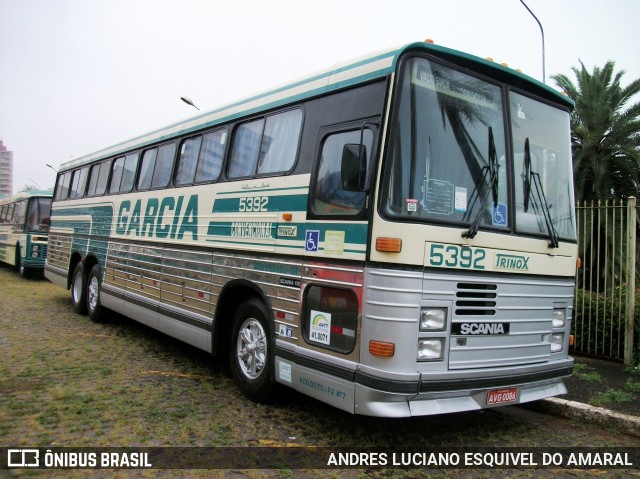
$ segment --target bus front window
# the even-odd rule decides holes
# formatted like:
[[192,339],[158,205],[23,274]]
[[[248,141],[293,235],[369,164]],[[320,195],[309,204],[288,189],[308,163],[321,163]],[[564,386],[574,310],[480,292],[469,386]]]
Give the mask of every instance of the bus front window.
[[405,64],[398,109],[395,119],[395,132],[390,149],[390,163],[387,170],[387,197],[384,207],[386,215],[416,220],[488,226],[498,228],[509,228],[505,139],[501,87],[422,58],[414,58]]
[[27,231],[39,231],[44,232],[49,230],[51,206],[51,198],[36,198],[31,200],[29,207],[29,211],[27,221]]
[[516,228],[519,233],[555,236],[560,239],[575,240],[576,236],[572,182],[569,113],[512,92],[510,98],[511,124],[514,159],[516,217]]

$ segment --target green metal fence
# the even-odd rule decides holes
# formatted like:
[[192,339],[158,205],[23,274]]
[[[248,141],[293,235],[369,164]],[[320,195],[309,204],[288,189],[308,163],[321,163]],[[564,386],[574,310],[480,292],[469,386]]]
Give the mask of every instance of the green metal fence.
[[577,219],[579,254],[582,264],[576,275],[576,294],[574,308],[573,334],[575,339],[574,350],[581,353],[620,360],[631,366],[639,355],[638,345],[640,316],[638,300],[639,293],[636,284],[640,284],[640,270],[637,252],[639,213],[636,198],[625,199],[577,205]]

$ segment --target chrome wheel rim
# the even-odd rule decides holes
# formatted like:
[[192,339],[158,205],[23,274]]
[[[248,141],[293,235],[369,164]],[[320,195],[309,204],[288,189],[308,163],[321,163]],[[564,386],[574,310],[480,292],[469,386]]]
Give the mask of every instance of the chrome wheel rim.
[[89,283],[87,296],[88,300],[88,306],[90,311],[94,311],[97,305],[99,297],[99,287],[98,280],[96,276],[92,276]]
[[261,375],[265,367],[267,354],[267,344],[266,335],[264,329],[258,320],[250,318],[244,321],[241,326],[238,334],[236,351],[239,365],[244,375],[250,379],[256,379]]
[[80,302],[82,295],[82,275],[83,274],[79,273],[74,276],[73,287],[73,299],[74,303],[78,304]]

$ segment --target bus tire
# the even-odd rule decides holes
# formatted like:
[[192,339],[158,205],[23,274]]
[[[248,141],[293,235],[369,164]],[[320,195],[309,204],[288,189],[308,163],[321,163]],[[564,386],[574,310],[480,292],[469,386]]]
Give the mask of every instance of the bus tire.
[[21,277],[26,279],[28,276],[29,271],[28,270],[25,266],[23,260],[22,262],[21,250],[20,245],[16,246],[15,262],[15,266],[16,270]]
[[73,272],[71,286],[71,294],[74,310],[79,314],[87,314],[86,285],[84,274],[84,270],[82,262],[78,262]]
[[265,401],[269,396],[275,386],[272,377],[272,372],[274,360],[274,354],[267,314],[264,304],[256,298],[251,298],[240,306],[237,310],[234,317],[229,354],[231,372],[239,389],[250,399],[257,402]]
[[103,321],[103,316],[100,298],[100,269],[98,264],[94,264],[88,275],[87,283],[86,304],[88,315],[92,321],[98,323]]

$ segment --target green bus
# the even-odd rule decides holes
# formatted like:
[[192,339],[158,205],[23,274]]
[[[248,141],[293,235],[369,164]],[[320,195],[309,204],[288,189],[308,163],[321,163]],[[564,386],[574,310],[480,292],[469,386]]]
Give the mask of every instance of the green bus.
[[0,261],[14,266],[21,276],[26,277],[32,272],[43,271],[47,254],[52,196],[52,190],[33,190],[8,197],[0,198]]

